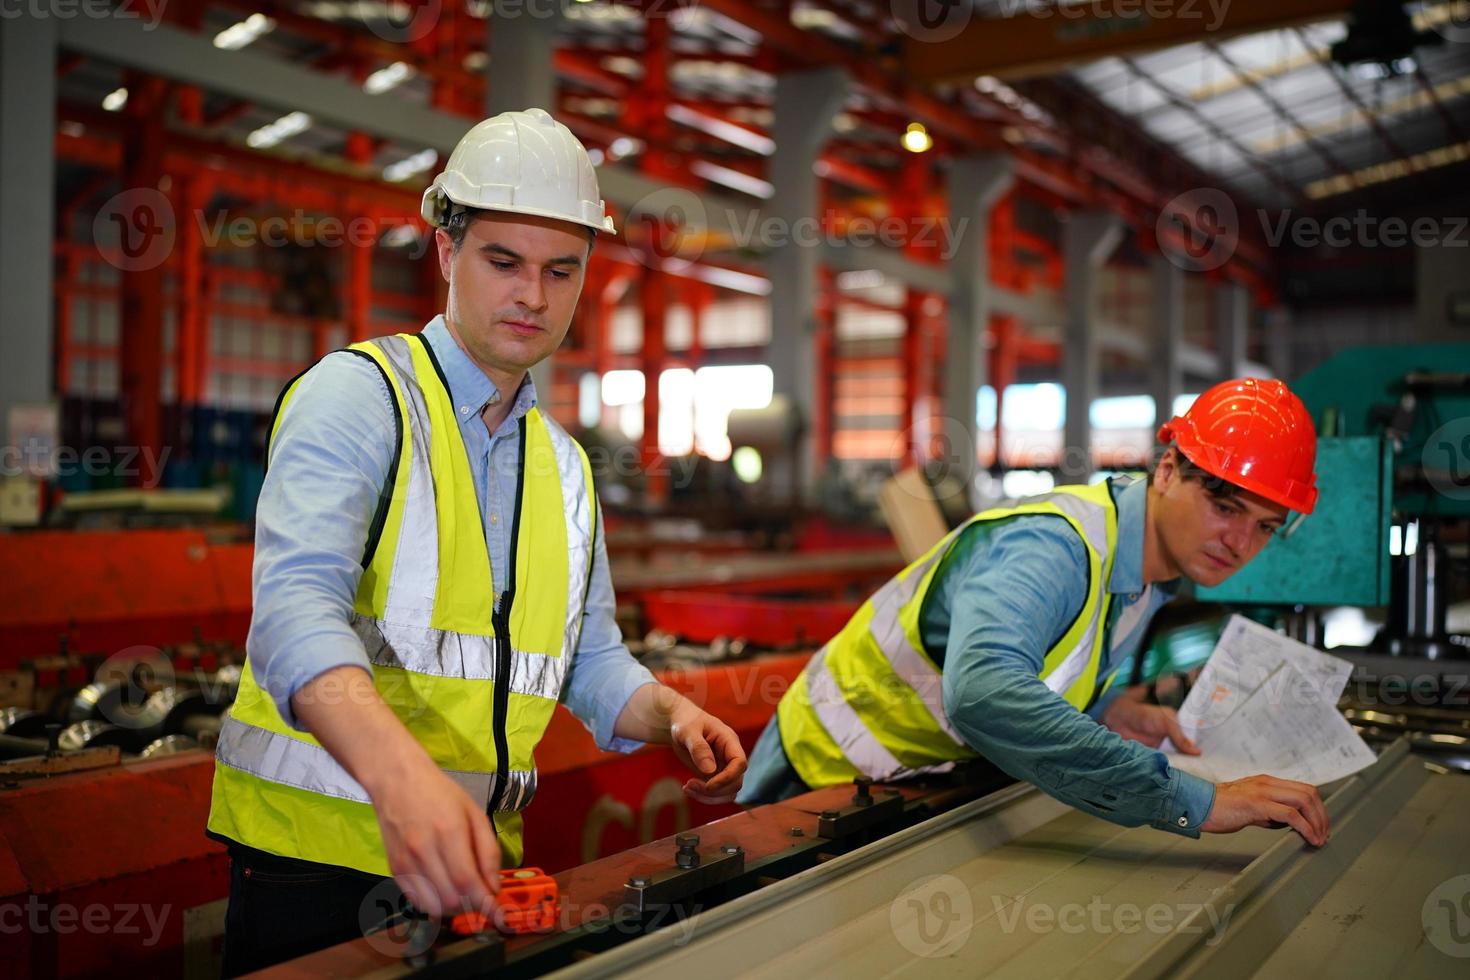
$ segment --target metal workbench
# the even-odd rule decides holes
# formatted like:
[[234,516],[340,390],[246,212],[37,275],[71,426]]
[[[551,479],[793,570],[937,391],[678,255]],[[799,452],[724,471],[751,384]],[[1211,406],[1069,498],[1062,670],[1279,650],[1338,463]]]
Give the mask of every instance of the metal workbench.
[[1018,785],[966,805],[551,975],[567,980],[628,974],[650,977],[820,976],[1109,977],[1301,977],[1310,973],[1340,977],[1448,977],[1470,973],[1470,836],[1464,832],[1464,815],[1470,812],[1470,778],[1432,772],[1400,742],[1385,750],[1377,765],[1324,791],[1332,821],[1332,840],[1322,849],[1311,849],[1290,831],[1256,829],[1192,840],[1147,828],[1121,828],[1065,807],[1029,786]]

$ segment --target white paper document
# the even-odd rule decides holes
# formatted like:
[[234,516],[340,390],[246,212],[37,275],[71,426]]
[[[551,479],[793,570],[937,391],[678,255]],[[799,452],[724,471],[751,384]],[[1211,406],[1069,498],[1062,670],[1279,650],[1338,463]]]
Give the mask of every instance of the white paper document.
[[1340,695],[1352,672],[1352,665],[1237,615],[1232,617],[1179,713],[1181,727],[1202,752],[1199,756],[1181,755],[1167,739],[1161,747],[1174,767],[1219,782],[1263,774],[1320,785],[1350,775],[1373,763],[1377,757],[1336,708]]

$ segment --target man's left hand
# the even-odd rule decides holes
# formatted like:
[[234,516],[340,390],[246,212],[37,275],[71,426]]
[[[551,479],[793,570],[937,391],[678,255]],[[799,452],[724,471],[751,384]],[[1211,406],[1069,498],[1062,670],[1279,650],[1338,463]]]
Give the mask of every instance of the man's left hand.
[[1201,754],[1195,743],[1182,732],[1175,709],[1143,702],[1145,688],[1139,687],[1124,692],[1104,711],[1101,724],[1126,739],[1132,740],[1156,749],[1166,736],[1183,754],[1196,755]]
[[716,804],[731,802],[741,787],[747,764],[747,757],[738,737],[731,728],[671,688],[660,684],[647,684],[636,691],[618,720],[615,730],[617,735],[643,741],[669,744],[680,761],[699,776],[684,783],[684,793],[699,803]]

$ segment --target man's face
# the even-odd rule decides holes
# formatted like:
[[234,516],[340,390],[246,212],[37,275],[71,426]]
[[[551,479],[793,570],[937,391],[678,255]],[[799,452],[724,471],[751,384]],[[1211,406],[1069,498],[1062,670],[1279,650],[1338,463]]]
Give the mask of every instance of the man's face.
[[1252,559],[1282,526],[1288,509],[1248,491],[1217,498],[1197,480],[1185,480],[1178,467],[1177,449],[1168,452],[1154,473],[1153,487],[1156,492],[1152,505],[1157,508],[1155,522],[1162,548],[1169,560],[1183,575],[1201,586],[1219,585]]
[[472,219],[459,250],[454,250],[448,233],[442,229],[435,235],[441,271],[449,283],[447,318],[455,335],[481,367],[517,376],[557,350],[569,327],[584,280],[590,241],[584,228],[564,221],[517,214],[489,212]]

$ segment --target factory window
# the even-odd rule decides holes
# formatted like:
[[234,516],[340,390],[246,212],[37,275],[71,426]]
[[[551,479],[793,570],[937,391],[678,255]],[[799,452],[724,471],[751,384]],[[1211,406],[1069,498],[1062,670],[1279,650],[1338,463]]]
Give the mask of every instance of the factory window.
[[1094,429],[1146,429],[1151,427],[1155,420],[1155,406],[1153,397],[1148,395],[1099,398],[1093,401],[1089,411],[1090,423]]
[[[728,460],[732,450],[728,437],[728,416],[733,409],[759,409],[770,404],[773,393],[773,372],[768,365],[756,364],[709,366],[693,371],[681,367],[662,372],[659,387],[659,447],[662,454],[674,457],[696,451],[715,460]],[[613,424],[628,440],[639,440],[643,435],[644,373],[634,370],[609,371],[602,379],[601,403],[613,411]]]

